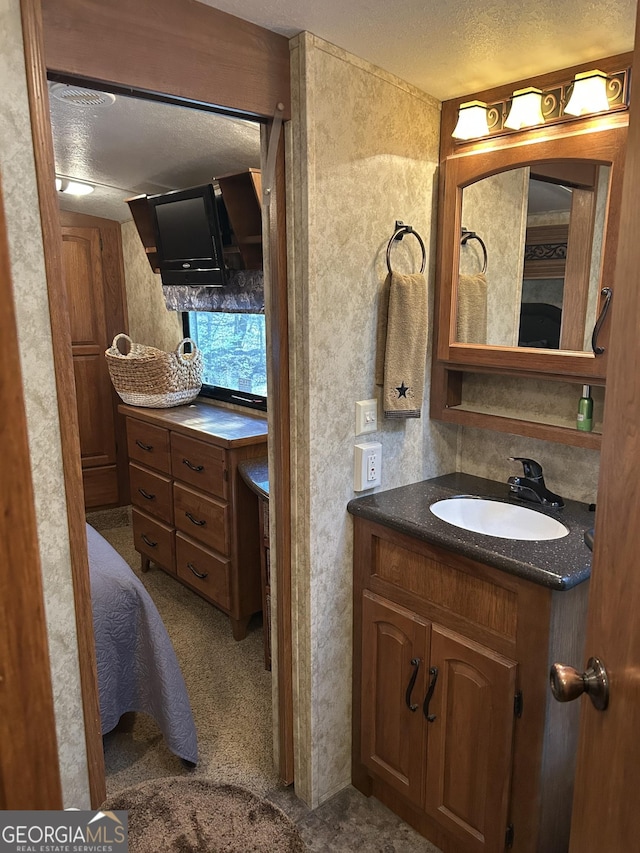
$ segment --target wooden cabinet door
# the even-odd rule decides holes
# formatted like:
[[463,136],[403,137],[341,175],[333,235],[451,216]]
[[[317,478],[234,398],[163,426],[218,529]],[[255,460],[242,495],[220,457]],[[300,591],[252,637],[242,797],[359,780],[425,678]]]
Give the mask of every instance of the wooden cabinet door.
[[[397,790],[408,800],[421,807],[423,799],[424,744],[425,728],[423,724],[422,704],[425,694],[425,672],[428,667],[428,623],[409,611],[365,590],[363,594],[362,716],[361,743],[362,760],[371,772]],[[408,690],[413,680],[413,690]]]
[[72,342],[72,351],[76,388],[81,455],[86,508],[119,503],[119,490],[116,452],[115,419],[111,386],[104,351],[110,342],[107,338],[100,232],[97,227],[62,227],[64,271]]
[[425,806],[427,812],[442,826],[465,841],[465,850],[497,853],[505,848],[511,769],[516,663],[476,643],[436,625],[432,625],[430,665],[438,668],[438,675],[429,710],[434,719],[426,723],[428,730]]

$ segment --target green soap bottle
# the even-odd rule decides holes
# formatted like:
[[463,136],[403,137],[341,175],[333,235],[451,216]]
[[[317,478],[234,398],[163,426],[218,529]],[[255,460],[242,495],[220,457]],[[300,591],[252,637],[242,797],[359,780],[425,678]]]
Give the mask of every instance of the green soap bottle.
[[591,396],[591,389],[589,385],[583,385],[582,396],[579,401],[576,426],[579,431],[591,431],[593,426],[593,400]]

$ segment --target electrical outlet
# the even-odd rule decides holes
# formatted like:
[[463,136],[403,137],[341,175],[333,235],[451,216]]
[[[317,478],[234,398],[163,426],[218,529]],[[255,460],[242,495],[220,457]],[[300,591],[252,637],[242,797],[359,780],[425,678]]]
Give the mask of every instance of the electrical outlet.
[[354,491],[363,491],[381,485],[381,472],[382,446],[378,441],[354,445]]
[[356,402],[355,435],[370,433],[377,431],[378,426],[377,403],[376,399],[361,401]]

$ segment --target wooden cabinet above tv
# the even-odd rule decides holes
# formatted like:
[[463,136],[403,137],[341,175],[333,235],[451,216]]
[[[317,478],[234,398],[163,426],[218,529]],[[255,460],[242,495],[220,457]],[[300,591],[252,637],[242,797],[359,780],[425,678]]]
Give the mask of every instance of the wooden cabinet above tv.
[[[262,190],[260,169],[249,168],[245,171],[221,176],[216,179],[222,194],[222,198],[228,215],[232,233],[232,245],[224,247],[225,262],[230,269],[262,269],[262,231],[261,208]],[[159,273],[158,259],[154,226],[147,195],[143,194],[126,200],[151,267],[154,273]]]

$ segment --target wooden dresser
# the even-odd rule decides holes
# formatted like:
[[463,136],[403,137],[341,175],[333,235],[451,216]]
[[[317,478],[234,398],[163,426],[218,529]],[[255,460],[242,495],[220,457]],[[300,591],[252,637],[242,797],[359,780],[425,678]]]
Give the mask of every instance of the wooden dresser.
[[238,463],[267,453],[267,423],[265,418],[197,402],[191,405],[167,409],[148,409],[122,405],[118,408],[126,417],[134,542],[142,557],[143,570],[148,570],[151,561],[229,615],[234,639],[244,639],[250,617],[262,609],[261,550],[257,497],[239,477]]

